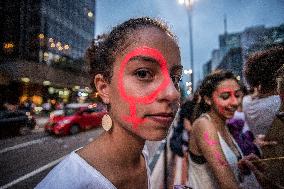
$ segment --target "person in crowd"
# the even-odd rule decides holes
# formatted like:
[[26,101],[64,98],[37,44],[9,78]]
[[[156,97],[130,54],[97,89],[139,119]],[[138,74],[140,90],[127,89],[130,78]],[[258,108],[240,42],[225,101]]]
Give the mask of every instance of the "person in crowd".
[[182,73],[180,50],[175,37],[165,24],[160,21],[146,17],[129,20],[113,28],[109,34],[93,43],[87,52],[87,59],[91,66],[91,72],[95,89],[102,100],[108,107],[108,114],[103,117],[102,125],[105,130],[98,138],[86,146],[70,154],[58,165],[35,188],[98,188],[102,189],[125,188],[151,188],[147,158],[146,140],[157,141],[164,139],[173,120],[178,107],[180,98],[179,83]]
[[[196,108],[196,104],[199,102],[195,98],[191,100],[187,100],[182,104],[178,113],[178,120],[176,124],[172,127],[173,129],[172,135],[170,137],[170,148],[174,155],[174,160],[176,164],[176,174],[174,178],[172,178],[174,182],[175,186],[173,187],[177,187],[177,184],[181,184],[185,185],[187,183],[188,177],[188,144],[191,128],[192,130],[192,125],[193,121],[199,116],[195,110]],[[176,175],[180,175],[181,176],[176,176]]]
[[[254,134],[250,131],[248,127],[245,127],[245,116],[243,111],[242,110],[242,104],[241,102],[239,106],[235,112],[233,117],[227,121],[227,126],[229,130],[229,131],[239,146],[242,152],[245,156],[251,154],[251,153],[255,154],[260,157],[260,151],[256,144],[254,142],[255,138]],[[247,90],[245,86],[241,84],[241,90],[242,94],[241,95],[242,97],[248,94]]]
[[170,147],[173,152],[177,155],[181,157],[183,157],[185,152],[187,152],[188,147],[188,143],[190,132],[192,128],[192,124],[195,119],[199,116],[197,112],[195,111],[196,109],[196,104],[198,103],[197,99],[192,99],[194,100],[188,100],[183,103],[180,108],[180,110],[178,113],[178,120],[176,126],[173,127],[173,133],[170,140]]
[[243,110],[245,114],[246,124],[257,138],[256,142],[261,146],[263,145],[276,144],[272,141],[271,143],[263,141],[264,137],[272,123],[273,119],[280,108],[280,97],[276,91],[276,78],[275,74],[278,69],[283,65],[284,61],[284,47],[277,46],[263,51],[257,52],[251,55],[246,62],[244,66],[244,77],[250,88],[254,90],[253,94],[245,96],[243,100]]
[[188,171],[189,177],[189,186],[195,189],[204,188],[208,189],[223,188],[228,188],[233,189],[245,186],[245,188],[258,188],[259,186],[253,175],[243,175],[237,165],[238,161],[242,159],[243,155],[238,145],[231,135],[226,125],[226,120],[232,118],[240,103],[242,94],[238,81],[231,72],[219,70],[206,76],[199,89],[201,100],[199,104],[199,111],[203,113],[199,118],[194,121],[189,142],[189,167]]
[[276,115],[269,129],[268,130],[264,139],[266,141],[275,141],[276,143],[275,145],[263,146],[262,149],[262,154],[264,159],[267,159],[266,163],[267,163],[266,175],[272,180],[276,183],[280,184],[280,185],[284,186],[284,176],[283,178],[284,172],[284,63],[281,68],[278,70],[276,79],[278,84],[277,91],[281,99],[281,104],[279,112]]
[[241,170],[245,170],[249,169],[254,173],[256,178],[263,189],[284,189],[284,186],[279,184],[279,183],[274,182],[274,179],[276,178],[270,179],[266,174],[267,164],[254,154],[249,154],[251,155],[246,156],[238,162],[238,166],[240,169]]

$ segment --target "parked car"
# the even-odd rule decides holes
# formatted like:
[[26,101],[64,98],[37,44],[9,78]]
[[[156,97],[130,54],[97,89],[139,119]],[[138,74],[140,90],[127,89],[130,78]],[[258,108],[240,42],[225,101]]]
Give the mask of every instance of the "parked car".
[[77,133],[83,130],[87,130],[96,127],[100,127],[102,118],[106,113],[106,111],[100,108],[92,106],[89,105],[91,104],[68,104],[65,108],[64,107],[63,114],[52,114],[52,115],[48,121],[45,126],[45,131],[56,135],[66,135],[70,134],[72,135]]
[[0,113],[0,138],[12,135],[16,135],[21,134],[21,129],[34,129],[35,125],[36,125],[36,121],[34,117],[29,114],[31,113],[28,112],[16,110],[17,111],[1,110]]

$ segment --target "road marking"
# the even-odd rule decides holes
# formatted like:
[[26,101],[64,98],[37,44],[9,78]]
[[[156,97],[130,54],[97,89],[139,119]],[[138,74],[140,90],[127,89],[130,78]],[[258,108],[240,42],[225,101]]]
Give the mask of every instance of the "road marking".
[[0,189],[5,189],[10,187],[16,184],[33,176],[51,167],[55,165],[61,161],[66,157],[64,156],[47,164],[42,167],[39,168],[21,177],[20,177],[17,179],[5,185],[1,186],[0,185]]
[[49,137],[45,137],[37,140],[30,141],[25,143],[20,144],[10,147],[5,148],[1,150],[0,149],[0,154],[10,151],[25,147],[35,144],[41,143],[47,139]]

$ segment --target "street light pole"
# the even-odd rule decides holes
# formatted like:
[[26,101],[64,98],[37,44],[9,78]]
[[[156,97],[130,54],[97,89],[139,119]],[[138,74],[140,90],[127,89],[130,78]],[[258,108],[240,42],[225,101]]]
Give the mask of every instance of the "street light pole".
[[188,17],[189,31],[189,42],[190,58],[190,65],[192,72],[191,76],[192,90],[194,90],[194,63],[193,50],[193,46],[192,23],[192,16],[193,4],[194,0],[178,0],[179,4],[181,4],[185,6],[187,13]]
[[189,39],[190,55],[190,63],[192,72],[191,77],[192,86],[193,92],[194,90],[194,64],[193,49],[193,45],[192,28],[192,5],[189,5],[189,7],[187,7],[188,20],[189,28]]

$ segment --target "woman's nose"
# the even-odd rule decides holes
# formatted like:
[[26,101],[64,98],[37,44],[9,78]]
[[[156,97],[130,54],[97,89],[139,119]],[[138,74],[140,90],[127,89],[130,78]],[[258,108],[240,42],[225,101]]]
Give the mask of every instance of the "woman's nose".
[[239,105],[241,101],[240,98],[233,96],[232,95],[231,104],[237,106]]
[[178,103],[180,98],[180,94],[179,89],[173,82],[170,78],[170,81],[166,88],[160,92],[160,94],[158,96],[158,100],[162,100],[166,101],[171,102],[171,103],[176,102]]

